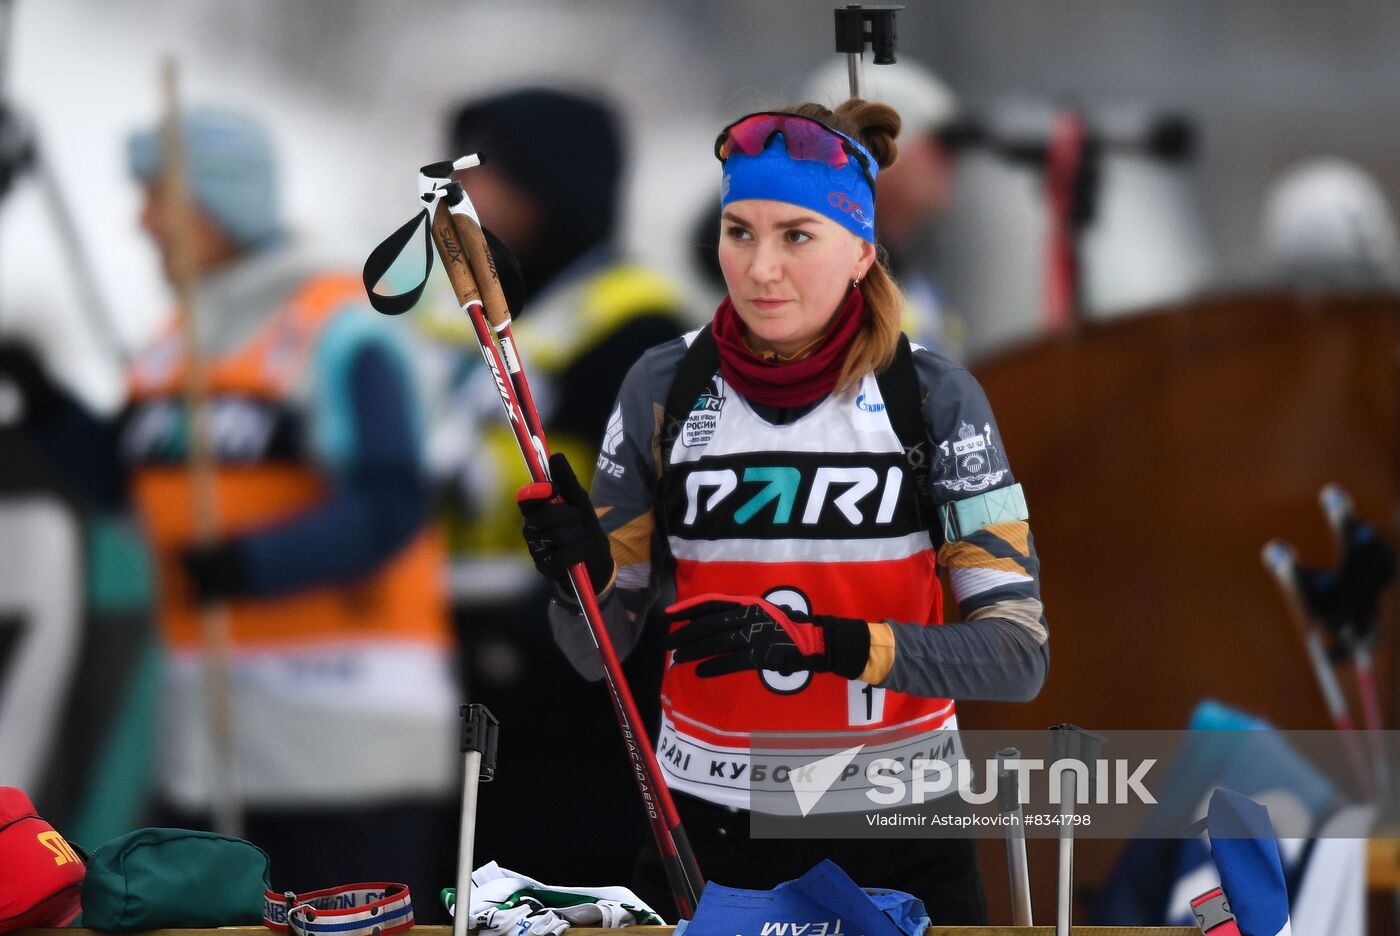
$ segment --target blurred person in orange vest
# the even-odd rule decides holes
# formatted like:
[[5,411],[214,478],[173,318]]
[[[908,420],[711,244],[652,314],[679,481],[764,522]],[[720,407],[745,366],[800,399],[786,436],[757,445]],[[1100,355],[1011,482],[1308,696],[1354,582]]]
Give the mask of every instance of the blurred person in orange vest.
[[[214,465],[219,539],[213,546],[196,546],[184,392],[188,355],[177,309],[170,325],[136,357],[129,379],[129,401],[117,420],[92,433],[97,420],[70,399],[50,402],[34,433],[77,484],[108,503],[130,496],[145,527],[157,572],[156,614],[168,653],[161,730],[158,814],[161,823],[195,828],[209,824],[212,754],[207,717],[200,607],[221,602],[230,620],[234,782],[245,806],[245,836],[270,854],[276,887],[299,891],[359,881],[406,882],[419,897],[419,919],[433,916],[435,889],[451,880],[455,841],[452,794],[457,785],[457,695],[451,630],[443,588],[444,553],[428,519],[420,419],[411,362],[389,327],[369,309],[358,273],[336,270],[288,240],[279,214],[275,154],[263,128],[240,114],[194,109],[183,118],[193,235],[197,339],[207,374],[207,428]],[[159,128],[134,133],[128,147],[131,172],[145,189],[140,221],[171,277],[173,250]],[[65,451],[64,438],[86,440]]]

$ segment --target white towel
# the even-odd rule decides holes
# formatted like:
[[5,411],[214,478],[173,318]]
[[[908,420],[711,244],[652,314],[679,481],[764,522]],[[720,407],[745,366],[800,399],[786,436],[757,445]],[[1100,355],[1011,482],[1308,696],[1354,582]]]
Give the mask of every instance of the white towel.
[[[480,931],[478,936],[560,936],[570,925],[605,928],[620,928],[632,925],[663,925],[661,918],[628,888],[619,886],[591,887],[548,885],[490,862],[473,872],[470,911],[470,926]],[[525,893],[512,901],[512,896],[528,890],[546,891],[586,898],[585,902],[563,907],[549,906],[537,897]],[[455,901],[450,901],[449,910],[455,917]]]

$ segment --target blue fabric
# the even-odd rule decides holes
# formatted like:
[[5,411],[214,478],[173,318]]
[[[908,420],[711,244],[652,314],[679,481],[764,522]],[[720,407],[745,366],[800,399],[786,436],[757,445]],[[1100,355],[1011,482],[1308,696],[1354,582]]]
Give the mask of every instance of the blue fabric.
[[900,936],[921,936],[929,921],[921,901],[903,892],[883,890],[868,893],[857,886],[843,870],[830,860],[824,860],[798,879],[781,884],[769,891],[727,887],[711,880],[704,889],[693,919],[687,925],[686,936]]
[[[1169,767],[1160,804],[1144,834],[1176,835],[1199,815],[1198,806],[1209,791],[1224,786],[1253,797],[1278,788],[1295,794],[1308,808],[1317,823],[1329,814],[1336,794],[1332,784],[1294,750],[1266,721],[1209,699],[1199,704],[1189,722],[1192,733]],[[1188,905],[1167,905],[1175,884],[1211,864],[1211,849],[1203,837],[1190,839],[1136,838],[1124,847],[1096,901],[1091,920],[1094,925],[1193,926],[1196,922]],[[1288,869],[1293,880],[1299,879],[1305,869],[1306,853]]]
[[1188,730],[1193,731],[1224,730],[1270,730],[1272,726],[1266,721],[1243,711],[1232,708],[1212,699],[1206,699],[1199,703],[1193,711],[1188,724]]
[[932,923],[922,900],[902,891],[885,889],[865,888],[864,890],[871,900],[896,926],[905,936],[922,936]]
[[1203,836],[1179,841],[1174,863],[1174,869],[1169,879],[1170,893],[1175,893],[1177,882],[1203,875],[1207,886],[1189,888],[1199,893],[1188,893],[1183,900],[1165,907],[1160,917],[1144,922],[1152,925],[1185,926],[1195,925],[1196,920],[1189,901],[1213,886],[1213,878],[1202,870],[1210,867],[1212,862],[1209,844]]
[[[776,134],[761,154],[751,156],[736,150],[725,160],[721,191],[721,208],[737,201],[752,199],[775,200],[806,208],[829,218],[871,243],[875,244],[874,223],[874,195],[857,160],[852,156],[845,167],[837,168],[815,160],[795,160],[788,154],[782,134]],[[872,179],[878,174],[878,164],[861,144],[846,137],[849,142],[867,155]]]
[[[239,114],[212,109],[195,109],[182,116],[185,155],[192,195],[197,205],[231,239],[241,247],[262,247],[278,239],[281,233],[275,158],[270,140],[261,125]],[[162,173],[164,160],[159,126],[134,133],[128,141],[128,156],[131,173],[144,184],[153,184]]]
[[251,591],[258,595],[276,595],[324,585],[350,585],[370,574],[401,549],[427,520],[427,493],[421,472],[412,393],[401,369],[386,348],[366,342],[355,351],[347,371],[348,402],[354,435],[337,473],[331,495],[320,504],[292,518],[236,540],[246,560]]
[[1266,722],[1245,712],[1208,700],[1198,705],[1189,722],[1190,733],[1168,768],[1167,778],[1161,785],[1163,792],[1145,834],[1159,833],[1173,835],[1199,816],[1198,806],[1208,791],[1217,786],[1226,786],[1252,796],[1276,788],[1291,790],[1305,803],[1316,820],[1328,815],[1336,792],[1332,784],[1290,746],[1283,736]]
[[1216,789],[1211,798],[1207,819],[1213,857],[1221,878],[1222,885],[1242,936],[1276,936],[1289,920],[1289,903],[1282,862],[1267,808],[1243,795],[1227,789]]

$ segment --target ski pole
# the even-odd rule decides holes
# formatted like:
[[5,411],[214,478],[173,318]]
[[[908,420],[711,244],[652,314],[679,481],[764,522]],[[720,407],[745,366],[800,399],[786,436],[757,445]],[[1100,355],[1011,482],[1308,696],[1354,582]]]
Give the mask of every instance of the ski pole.
[[[206,363],[200,350],[193,250],[193,216],[188,198],[182,123],[180,117],[176,64],[168,58],[162,70],[166,114],[162,128],[164,172],[160,184],[165,187],[167,220],[171,234],[173,257],[173,277],[186,357],[184,392],[187,424],[188,464],[192,488],[193,526],[196,543],[211,547],[218,538],[218,525],[214,458],[208,436],[208,392]],[[209,776],[213,823],[218,832],[237,837],[242,835],[242,806],[237,785],[230,672],[230,624],[227,607],[221,602],[204,605],[199,612],[204,646],[208,715],[214,762]]]
[[47,151],[35,126],[8,97],[9,71],[14,30],[13,19],[14,0],[0,0],[0,202],[23,173],[32,172],[48,212],[51,225],[65,254],[77,294],[78,306],[95,340],[119,368],[124,369],[131,363],[131,355],[120,335],[113,312],[105,295],[98,285],[96,272],[73,213],[65,197],[65,186],[49,160]]
[[[495,296],[500,297],[499,282],[473,207],[458,183],[451,183],[433,218],[433,236],[460,303],[466,307],[533,482],[549,482],[547,443],[510,328],[510,316],[498,306],[495,317],[484,304],[478,283],[487,282]],[[605,679],[680,915],[692,916],[704,883],[660,769],[606,627],[585,565],[580,562],[569,569],[570,581],[604,665]],[[473,256],[490,271],[479,279],[470,261]],[[493,333],[500,335],[499,348],[493,339]],[[502,371],[510,375],[509,383],[502,379]]]
[[[1351,654],[1356,673],[1366,736],[1371,755],[1378,796],[1382,802],[1388,802],[1392,785],[1388,762],[1385,756],[1382,731],[1383,723],[1371,654],[1370,621],[1349,621],[1349,633],[1343,636],[1349,639]],[[1336,484],[1327,484],[1319,492],[1319,502],[1337,541],[1340,562],[1345,562],[1352,531],[1361,524],[1355,516],[1353,501],[1344,489]]]
[[[548,483],[548,446],[510,327],[510,317],[477,214],[460,183],[449,180],[450,173],[479,165],[479,158],[474,155],[426,166],[420,172],[420,192],[425,212],[375,249],[366,264],[364,278],[375,307],[392,315],[409,309],[424,286],[397,297],[384,297],[372,292],[375,284],[423,218],[429,222],[429,232],[461,308],[467,313],[532,483]],[[591,636],[603,663],[605,681],[678,911],[685,919],[693,915],[704,882],[653,750],[604,622],[586,567],[581,562],[570,567],[569,578]],[[431,252],[425,264],[430,270]]]
[[1057,831],[1059,841],[1056,936],[1069,936],[1072,929],[1073,887],[1073,833],[1079,795],[1077,770],[1072,769],[1076,763],[1085,767],[1086,788],[1083,792],[1086,803],[1094,800],[1096,765],[1100,750],[1105,738],[1069,723],[1050,726],[1052,767],[1064,761],[1070,761],[1070,769],[1062,769],[1060,776],[1060,824]]
[[1008,762],[1019,761],[1020,751],[1012,747],[997,751],[999,804],[1002,814],[1006,817],[1006,839],[1013,926],[1033,926],[1028,864],[1019,786],[1019,772],[1007,766]]
[[1296,633],[1302,642],[1316,681],[1335,728],[1341,733],[1343,744],[1363,797],[1370,798],[1374,792],[1370,772],[1366,769],[1364,756],[1357,740],[1347,703],[1327,655],[1322,630],[1310,621],[1296,582],[1296,551],[1289,545],[1276,539],[1266,543],[1261,555],[1262,562],[1274,579],[1285,602]]
[[453,936],[469,936],[474,843],[477,809],[478,782],[490,782],[495,777],[499,722],[483,704],[461,705],[460,714],[463,720],[460,748],[464,756],[464,775],[457,872],[457,883],[453,916]]

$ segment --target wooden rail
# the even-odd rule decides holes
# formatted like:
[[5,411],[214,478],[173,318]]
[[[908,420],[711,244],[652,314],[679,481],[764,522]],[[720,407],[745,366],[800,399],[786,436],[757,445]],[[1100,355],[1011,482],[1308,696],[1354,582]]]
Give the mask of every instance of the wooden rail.
[[[1054,926],[1017,927],[1005,926],[977,927],[958,926],[948,927],[932,926],[927,930],[925,936],[1053,936]],[[1075,926],[1073,932],[1086,936],[1198,936],[1199,930],[1189,927],[1101,927]],[[271,932],[263,927],[225,927],[214,929],[164,929],[148,931],[146,936],[266,936]],[[17,936],[109,936],[101,931],[83,929],[39,928],[18,931]],[[670,936],[674,928],[667,926],[639,926],[628,928],[628,932],[637,936]],[[452,928],[448,926],[423,925],[412,928],[415,936],[451,936]],[[594,928],[571,927],[569,933],[573,936],[603,936],[617,931]]]

